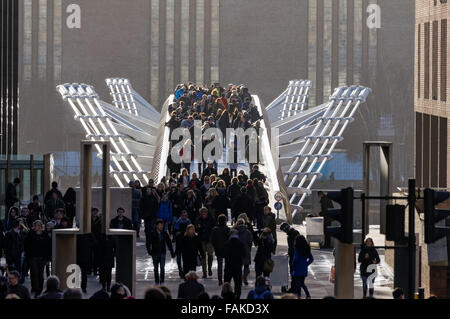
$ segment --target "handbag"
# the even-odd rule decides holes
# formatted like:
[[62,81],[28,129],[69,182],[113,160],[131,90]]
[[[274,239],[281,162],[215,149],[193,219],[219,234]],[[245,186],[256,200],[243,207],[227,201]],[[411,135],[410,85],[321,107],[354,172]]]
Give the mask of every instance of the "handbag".
[[269,273],[273,272],[274,266],[275,264],[273,260],[271,259],[266,259],[264,263],[264,265],[263,269],[265,273]]

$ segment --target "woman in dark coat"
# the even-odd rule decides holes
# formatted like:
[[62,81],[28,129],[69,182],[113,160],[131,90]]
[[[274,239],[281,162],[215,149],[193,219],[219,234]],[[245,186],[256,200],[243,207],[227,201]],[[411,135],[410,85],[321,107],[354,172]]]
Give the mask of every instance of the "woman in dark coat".
[[74,189],[72,188],[68,188],[64,196],[63,195],[63,199],[65,206],[66,217],[69,219],[69,225],[72,226],[73,220],[76,214],[76,193]]
[[232,179],[230,172],[228,168],[224,168],[221,175],[219,175],[219,178],[223,180],[225,182],[226,186],[226,187],[230,186],[231,182],[231,177]]
[[256,278],[263,274],[266,278],[271,274],[264,270],[264,267],[266,260],[271,259],[271,256],[274,249],[274,241],[272,236],[270,233],[270,229],[266,228],[262,232],[257,241],[257,249],[254,261],[255,261],[255,268]]
[[214,227],[211,233],[211,243],[214,248],[218,266],[218,274],[219,286],[224,282],[222,280],[223,276],[223,264],[225,256],[224,248],[225,244],[228,239],[230,233],[230,229],[227,225],[227,216],[223,215],[218,216],[218,221],[217,226]]
[[[363,296],[365,297],[367,296],[368,282],[367,284],[368,278],[373,272],[373,271],[367,268],[371,265],[375,265],[380,263],[380,259],[377,251],[374,247],[373,239],[369,237],[365,241],[363,247],[362,247],[358,257],[358,261],[360,264],[360,271],[361,279],[363,283]],[[370,288],[369,293],[370,297],[373,297],[374,292],[374,288]],[[375,277],[372,278],[372,284],[375,280]]]
[[198,236],[195,232],[195,226],[191,224],[187,226],[185,235],[181,241],[181,249],[183,264],[183,271],[185,275],[190,271],[196,271],[197,265],[197,258],[200,254],[201,258],[205,258],[205,256],[200,240]]

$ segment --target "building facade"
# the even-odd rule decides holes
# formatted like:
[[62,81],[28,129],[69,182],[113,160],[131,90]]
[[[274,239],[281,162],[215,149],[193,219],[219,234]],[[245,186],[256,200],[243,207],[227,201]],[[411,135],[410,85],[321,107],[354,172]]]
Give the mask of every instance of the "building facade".
[[[447,189],[450,181],[448,172],[450,163],[448,143],[450,106],[448,99],[449,85],[449,56],[448,43],[449,39],[448,22],[450,15],[450,4],[445,0],[416,0],[415,45],[415,94],[414,98],[415,122],[415,174],[418,187],[426,187]],[[441,297],[450,297],[450,270],[448,256],[450,256],[450,239],[448,235],[446,243],[428,245],[421,243],[421,284],[425,287],[428,294],[434,294]],[[430,256],[440,249],[446,253],[447,259],[440,262],[430,262]],[[420,230],[423,223],[420,219],[417,223]],[[423,233],[418,237],[423,239]]]
[[[22,154],[56,152],[79,152],[79,141],[85,137],[56,93],[56,85],[75,82],[93,84],[101,97],[108,101],[109,92],[103,80],[109,77],[127,77],[142,96],[158,109],[177,83],[186,81],[231,83],[245,83],[267,105],[282,92],[291,79],[310,79],[314,83],[310,105],[316,105],[328,101],[328,97],[335,87],[343,85],[362,85],[372,88],[373,92],[365,107],[355,115],[355,123],[345,135],[335,159],[325,169],[326,174],[317,185],[318,188],[338,188],[343,184],[360,188],[362,184],[362,143],[366,140],[386,140],[394,143],[394,186],[405,186],[409,177],[413,176],[413,166],[408,163],[414,152],[414,137],[410,123],[414,120],[412,111],[414,82],[414,2],[410,0],[221,0],[136,0],[130,1],[108,0],[19,0],[19,64],[20,110],[18,117],[18,152]],[[367,22],[371,15],[369,7],[378,5],[381,21],[380,28],[370,28]],[[80,24],[72,23],[76,12],[73,5],[79,6]],[[69,157],[60,161],[73,162]],[[378,175],[374,172],[374,184]]]

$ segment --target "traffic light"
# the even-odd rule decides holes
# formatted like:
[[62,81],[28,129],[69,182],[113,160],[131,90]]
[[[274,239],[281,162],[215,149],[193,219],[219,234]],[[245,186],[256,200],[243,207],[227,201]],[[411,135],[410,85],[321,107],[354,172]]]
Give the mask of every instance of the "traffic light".
[[340,226],[330,226],[326,228],[326,234],[336,238],[343,243],[347,243],[349,244],[353,243],[353,194],[354,192],[352,188],[348,188],[338,191],[328,192],[327,196],[333,201],[341,205],[341,209],[328,209],[326,215],[332,219],[338,221],[340,224]]
[[386,210],[386,240],[398,242],[405,239],[405,211],[406,207],[402,205],[387,205]]
[[444,201],[450,198],[450,192],[443,192],[435,191],[431,189],[427,188],[424,192],[424,203],[425,225],[425,243],[430,244],[435,242],[450,233],[450,227],[440,226],[436,226],[435,224],[440,221],[445,219],[446,217],[450,216],[450,210],[435,209],[435,206]]

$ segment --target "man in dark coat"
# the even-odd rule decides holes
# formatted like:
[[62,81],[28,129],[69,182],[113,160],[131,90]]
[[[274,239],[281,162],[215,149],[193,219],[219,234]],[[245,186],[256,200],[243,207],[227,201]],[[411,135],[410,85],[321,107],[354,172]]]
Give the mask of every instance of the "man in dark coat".
[[52,198],[52,194],[57,192],[58,198],[62,199],[63,197],[62,193],[58,190],[58,183],[54,181],[51,186],[52,186],[51,190],[48,191],[45,195],[44,199],[44,203],[48,201],[48,200]]
[[251,221],[253,218],[252,214],[254,205],[251,199],[247,194],[247,188],[242,186],[241,190],[241,194],[237,196],[237,197],[232,207],[232,218],[236,221],[239,215],[243,213],[247,214],[247,215]]
[[47,220],[52,220],[54,217],[56,210],[61,209],[65,210],[65,204],[61,197],[60,198],[58,192],[54,191],[51,191],[51,194],[49,199],[45,201],[45,210],[44,210]]
[[19,278],[20,276],[18,271],[14,270],[15,271],[10,271],[8,274],[8,284],[9,282],[8,289],[8,294],[13,294],[17,295],[20,299],[31,299],[30,296],[29,290],[23,285],[19,283]]
[[9,212],[10,208],[17,202],[19,201],[16,188],[21,182],[20,178],[15,178],[13,182],[8,184],[6,188],[5,196],[5,200],[6,212]]
[[77,235],[77,258],[76,258],[78,266],[81,268],[81,288],[84,294],[86,293],[87,285],[87,276],[90,272],[92,268],[92,250],[95,245],[95,238],[92,233],[88,233],[90,234],[85,234]]
[[123,214],[125,214],[125,210],[121,207],[120,206],[117,210],[118,216],[111,220],[110,225],[110,229],[123,229],[132,230],[132,221]]
[[255,179],[255,178],[264,183],[265,183],[266,179],[265,175],[261,172],[260,173],[258,165],[254,165],[252,168],[252,171],[250,175],[250,179]]
[[331,243],[330,244],[331,239],[329,235],[326,235],[326,228],[331,225],[332,219],[326,215],[329,208],[333,208],[333,204],[330,198],[329,198],[321,191],[319,191],[318,194],[320,200],[321,210],[319,214],[319,216],[320,216],[324,217],[323,228],[325,237],[325,241],[323,246],[321,247],[325,248],[329,248]]
[[152,257],[154,267],[155,285],[164,284],[165,274],[166,250],[167,252],[166,246],[168,248],[173,259],[176,256],[173,249],[172,242],[167,231],[164,231],[164,220],[157,220],[155,228],[146,239],[146,245],[148,254]]
[[21,256],[24,249],[24,235],[19,222],[17,219],[12,221],[12,229],[6,233],[4,241],[4,249],[6,262],[9,268],[14,268],[20,271],[21,269]]
[[[292,227],[287,223],[285,222],[280,225],[280,230],[286,233],[287,235],[288,251],[289,261],[289,265],[290,273],[292,273],[293,269],[293,264],[295,249],[295,242],[296,238],[301,234],[294,228]],[[293,291],[295,287],[293,281],[291,283],[291,291]]]
[[[213,218],[209,215],[207,207],[200,210],[200,215],[197,219],[195,223],[195,227],[198,232],[199,239],[200,239],[203,251],[206,255],[202,260],[203,278],[207,278],[208,274],[211,278],[212,274],[212,269],[213,257],[214,249],[211,243],[211,234],[212,230],[215,226],[215,222]],[[208,262],[208,269],[206,266],[206,258],[207,256]]]
[[206,177],[204,176],[218,175],[217,168],[216,170],[213,166],[213,162],[211,160],[207,162],[207,167],[203,170],[202,174],[202,178]]
[[115,263],[115,258],[116,242],[114,236],[108,236],[104,234],[101,234],[99,244],[99,279],[101,285],[103,289],[109,292],[111,291],[112,271],[114,267]]
[[147,237],[153,229],[156,221],[159,207],[159,197],[156,192],[156,190],[151,187],[147,187],[143,189],[143,195],[140,200],[139,208],[140,218],[144,220],[145,228],[145,233]]
[[244,245],[239,238],[239,232],[233,228],[230,233],[230,238],[225,244],[224,248],[225,262],[225,270],[224,279],[225,281],[230,283],[233,278],[235,287],[234,288],[236,299],[240,299],[241,294],[242,280],[242,275],[243,261],[246,255],[246,249]]
[[219,285],[223,284],[222,277],[223,279],[223,263],[225,255],[224,250],[225,244],[229,237],[230,229],[227,225],[227,217],[224,215],[220,215],[218,218],[218,225],[214,227],[211,233],[211,243],[214,247],[215,253],[217,260],[217,266]]
[[195,271],[190,271],[186,276],[186,280],[185,282],[180,284],[179,286],[178,293],[178,299],[182,299],[193,300],[198,299],[198,296],[205,291],[205,289],[203,285],[199,283],[198,282],[198,277]]
[[32,290],[31,291],[35,293],[35,297],[39,296],[42,293],[44,281],[44,272],[45,266],[50,257],[48,254],[52,244],[50,239],[44,232],[44,228],[42,223],[40,220],[36,220],[33,224],[33,229],[29,231],[29,232],[25,238],[24,247],[25,255],[30,267],[30,274]]

